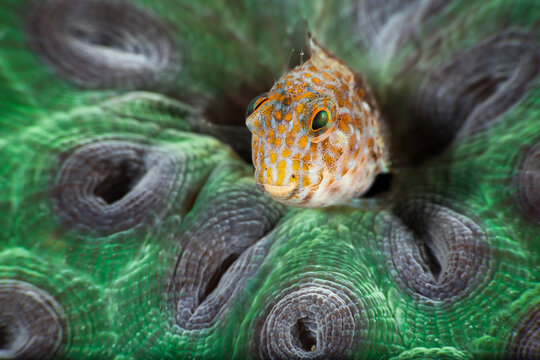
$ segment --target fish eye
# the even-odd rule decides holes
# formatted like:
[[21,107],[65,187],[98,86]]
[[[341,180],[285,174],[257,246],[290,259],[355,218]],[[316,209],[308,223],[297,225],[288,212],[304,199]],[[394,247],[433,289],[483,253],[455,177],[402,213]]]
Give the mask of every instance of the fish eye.
[[314,131],[318,131],[326,127],[330,121],[330,116],[329,112],[325,109],[321,109],[314,113],[316,114],[312,117],[311,122],[311,130]]
[[268,100],[268,93],[264,93],[254,98],[249,104],[246,110],[246,118],[250,116],[255,110],[267,100]]

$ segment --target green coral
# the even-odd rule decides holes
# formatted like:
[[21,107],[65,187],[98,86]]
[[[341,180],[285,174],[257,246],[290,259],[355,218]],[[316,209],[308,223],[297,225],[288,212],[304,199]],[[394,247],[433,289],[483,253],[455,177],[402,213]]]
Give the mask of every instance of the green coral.
[[[540,357],[540,242],[540,81],[539,5],[534,0],[477,2],[465,1],[305,1],[233,2],[68,0],[22,1],[8,0],[0,6],[0,344],[0,358],[172,359],[177,358],[292,358],[422,359],[531,358]],[[288,68],[309,55],[304,43],[307,27],[319,41],[371,81],[392,131],[399,170],[390,183],[392,196],[376,195],[377,210],[366,211],[344,206],[322,209],[289,209],[258,193],[248,161],[250,144],[242,115],[251,98],[268,89]]]

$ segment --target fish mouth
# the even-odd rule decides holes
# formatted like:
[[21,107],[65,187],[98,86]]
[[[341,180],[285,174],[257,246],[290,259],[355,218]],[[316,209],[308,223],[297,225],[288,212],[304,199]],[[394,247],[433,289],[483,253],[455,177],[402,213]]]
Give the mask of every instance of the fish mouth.
[[[255,174],[255,179],[256,183],[260,189],[271,197],[277,200],[290,200],[301,195],[302,192],[320,184],[323,178],[323,169],[321,165],[311,162],[307,162],[297,159],[280,159],[272,162],[270,157],[261,157],[257,163]],[[305,185],[307,181],[310,185]]]

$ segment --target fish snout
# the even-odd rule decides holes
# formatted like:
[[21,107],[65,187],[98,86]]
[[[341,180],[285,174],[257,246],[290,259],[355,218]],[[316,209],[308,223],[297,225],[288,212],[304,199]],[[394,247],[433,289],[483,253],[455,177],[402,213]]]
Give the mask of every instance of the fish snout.
[[296,201],[307,191],[314,185],[318,185],[322,180],[323,174],[322,167],[317,164],[309,162],[305,162],[299,159],[279,159],[272,161],[271,157],[263,157],[258,159],[256,166],[255,176],[255,180],[260,189],[276,200],[294,206]]
[[249,116],[246,120],[246,125],[249,130],[253,135],[261,137],[262,133],[262,129],[261,122],[255,114]]

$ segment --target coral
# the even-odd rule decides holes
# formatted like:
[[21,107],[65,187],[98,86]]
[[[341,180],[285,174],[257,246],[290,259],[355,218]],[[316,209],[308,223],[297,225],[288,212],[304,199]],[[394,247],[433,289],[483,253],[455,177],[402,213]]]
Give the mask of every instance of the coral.
[[[540,116],[540,29],[540,4],[536,0],[293,1],[77,0],[4,0],[0,9],[0,358],[15,359],[351,358],[360,359],[532,359],[540,357]],[[251,99],[268,89],[284,72],[308,58],[306,31],[363,76],[373,89],[390,130],[397,171],[385,185],[368,192],[375,208],[362,210],[344,205],[321,209],[297,209],[278,204],[257,190],[250,162],[250,140],[244,114]]]

